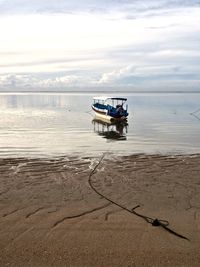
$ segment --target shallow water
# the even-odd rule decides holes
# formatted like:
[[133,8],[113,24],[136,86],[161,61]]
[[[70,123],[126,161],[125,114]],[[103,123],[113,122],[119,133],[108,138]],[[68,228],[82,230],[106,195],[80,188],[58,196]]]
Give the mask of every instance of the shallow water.
[[[123,96],[128,98],[129,112],[128,125],[105,125],[98,121],[94,121],[94,115],[91,109],[92,98],[96,93],[91,94],[49,93],[20,93],[10,94],[0,93],[0,157],[57,157],[70,155],[81,156],[97,156],[105,152],[110,152],[118,155],[140,153],[184,154],[200,153],[200,109],[200,94],[169,94],[165,93],[159,94],[154,93],[132,94],[123,94]],[[190,114],[197,110],[193,115]]]

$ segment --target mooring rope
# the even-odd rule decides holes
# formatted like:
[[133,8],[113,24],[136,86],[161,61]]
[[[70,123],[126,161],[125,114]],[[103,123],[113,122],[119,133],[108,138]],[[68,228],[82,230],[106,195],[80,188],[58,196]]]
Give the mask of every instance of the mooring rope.
[[193,116],[200,121],[200,116],[197,114],[200,112],[200,108],[198,108],[198,109],[191,113],[189,114]]
[[103,154],[99,161],[90,173],[88,178],[88,182],[93,191],[97,194],[111,203],[126,211],[139,217],[143,219],[148,223],[152,224],[152,226],[160,226],[164,229],[173,234],[183,239],[189,240],[188,238],[168,228],[169,222],[165,220],[159,219],[154,219],[150,217],[140,214],[135,211],[136,208],[140,207],[140,205],[138,205],[135,207],[131,209],[129,209],[122,205],[116,202],[103,194],[96,189],[92,183],[92,177],[95,173],[97,169],[103,160],[105,156],[105,154]]
[[196,113],[200,112],[200,108],[198,108],[198,109],[194,111],[191,113],[190,114],[192,115]]

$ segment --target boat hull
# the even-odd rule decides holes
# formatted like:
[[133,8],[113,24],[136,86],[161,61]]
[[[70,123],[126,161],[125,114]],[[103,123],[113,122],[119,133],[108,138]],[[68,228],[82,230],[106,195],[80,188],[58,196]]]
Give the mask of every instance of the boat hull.
[[102,119],[100,120],[104,120],[106,122],[115,122],[126,121],[127,119],[128,118],[124,116],[118,117],[114,117],[107,115],[107,112],[102,110],[101,112],[101,110],[97,110],[92,106],[93,111],[94,109],[95,115],[96,117]]

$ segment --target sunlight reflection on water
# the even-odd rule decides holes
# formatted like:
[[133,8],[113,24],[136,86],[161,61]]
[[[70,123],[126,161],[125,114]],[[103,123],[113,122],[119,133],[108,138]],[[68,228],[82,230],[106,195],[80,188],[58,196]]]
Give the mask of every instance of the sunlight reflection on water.
[[192,112],[199,109],[200,103],[200,94],[136,94],[122,95],[128,98],[129,112],[128,125],[114,125],[110,126],[98,122],[94,122],[94,115],[91,110],[92,97],[97,94],[27,94],[2,94],[0,96],[0,110],[1,114],[0,121],[0,157],[46,157],[70,155],[70,154],[88,156],[98,155],[106,151],[116,154],[152,153],[168,153],[173,154],[188,153],[199,153],[200,149],[200,123],[197,112],[196,117],[191,115]]

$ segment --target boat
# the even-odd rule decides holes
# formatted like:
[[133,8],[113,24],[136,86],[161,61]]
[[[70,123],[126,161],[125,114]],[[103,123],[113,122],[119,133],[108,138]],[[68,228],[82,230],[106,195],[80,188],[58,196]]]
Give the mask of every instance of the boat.
[[126,98],[118,97],[113,97],[101,96],[99,97],[94,97],[93,99],[94,103],[92,105],[92,109],[94,110],[95,114],[97,117],[106,121],[114,122],[117,121],[122,121],[127,120],[128,114],[129,116],[127,109],[128,111],[128,106],[127,104],[125,108],[124,105],[127,100]]

